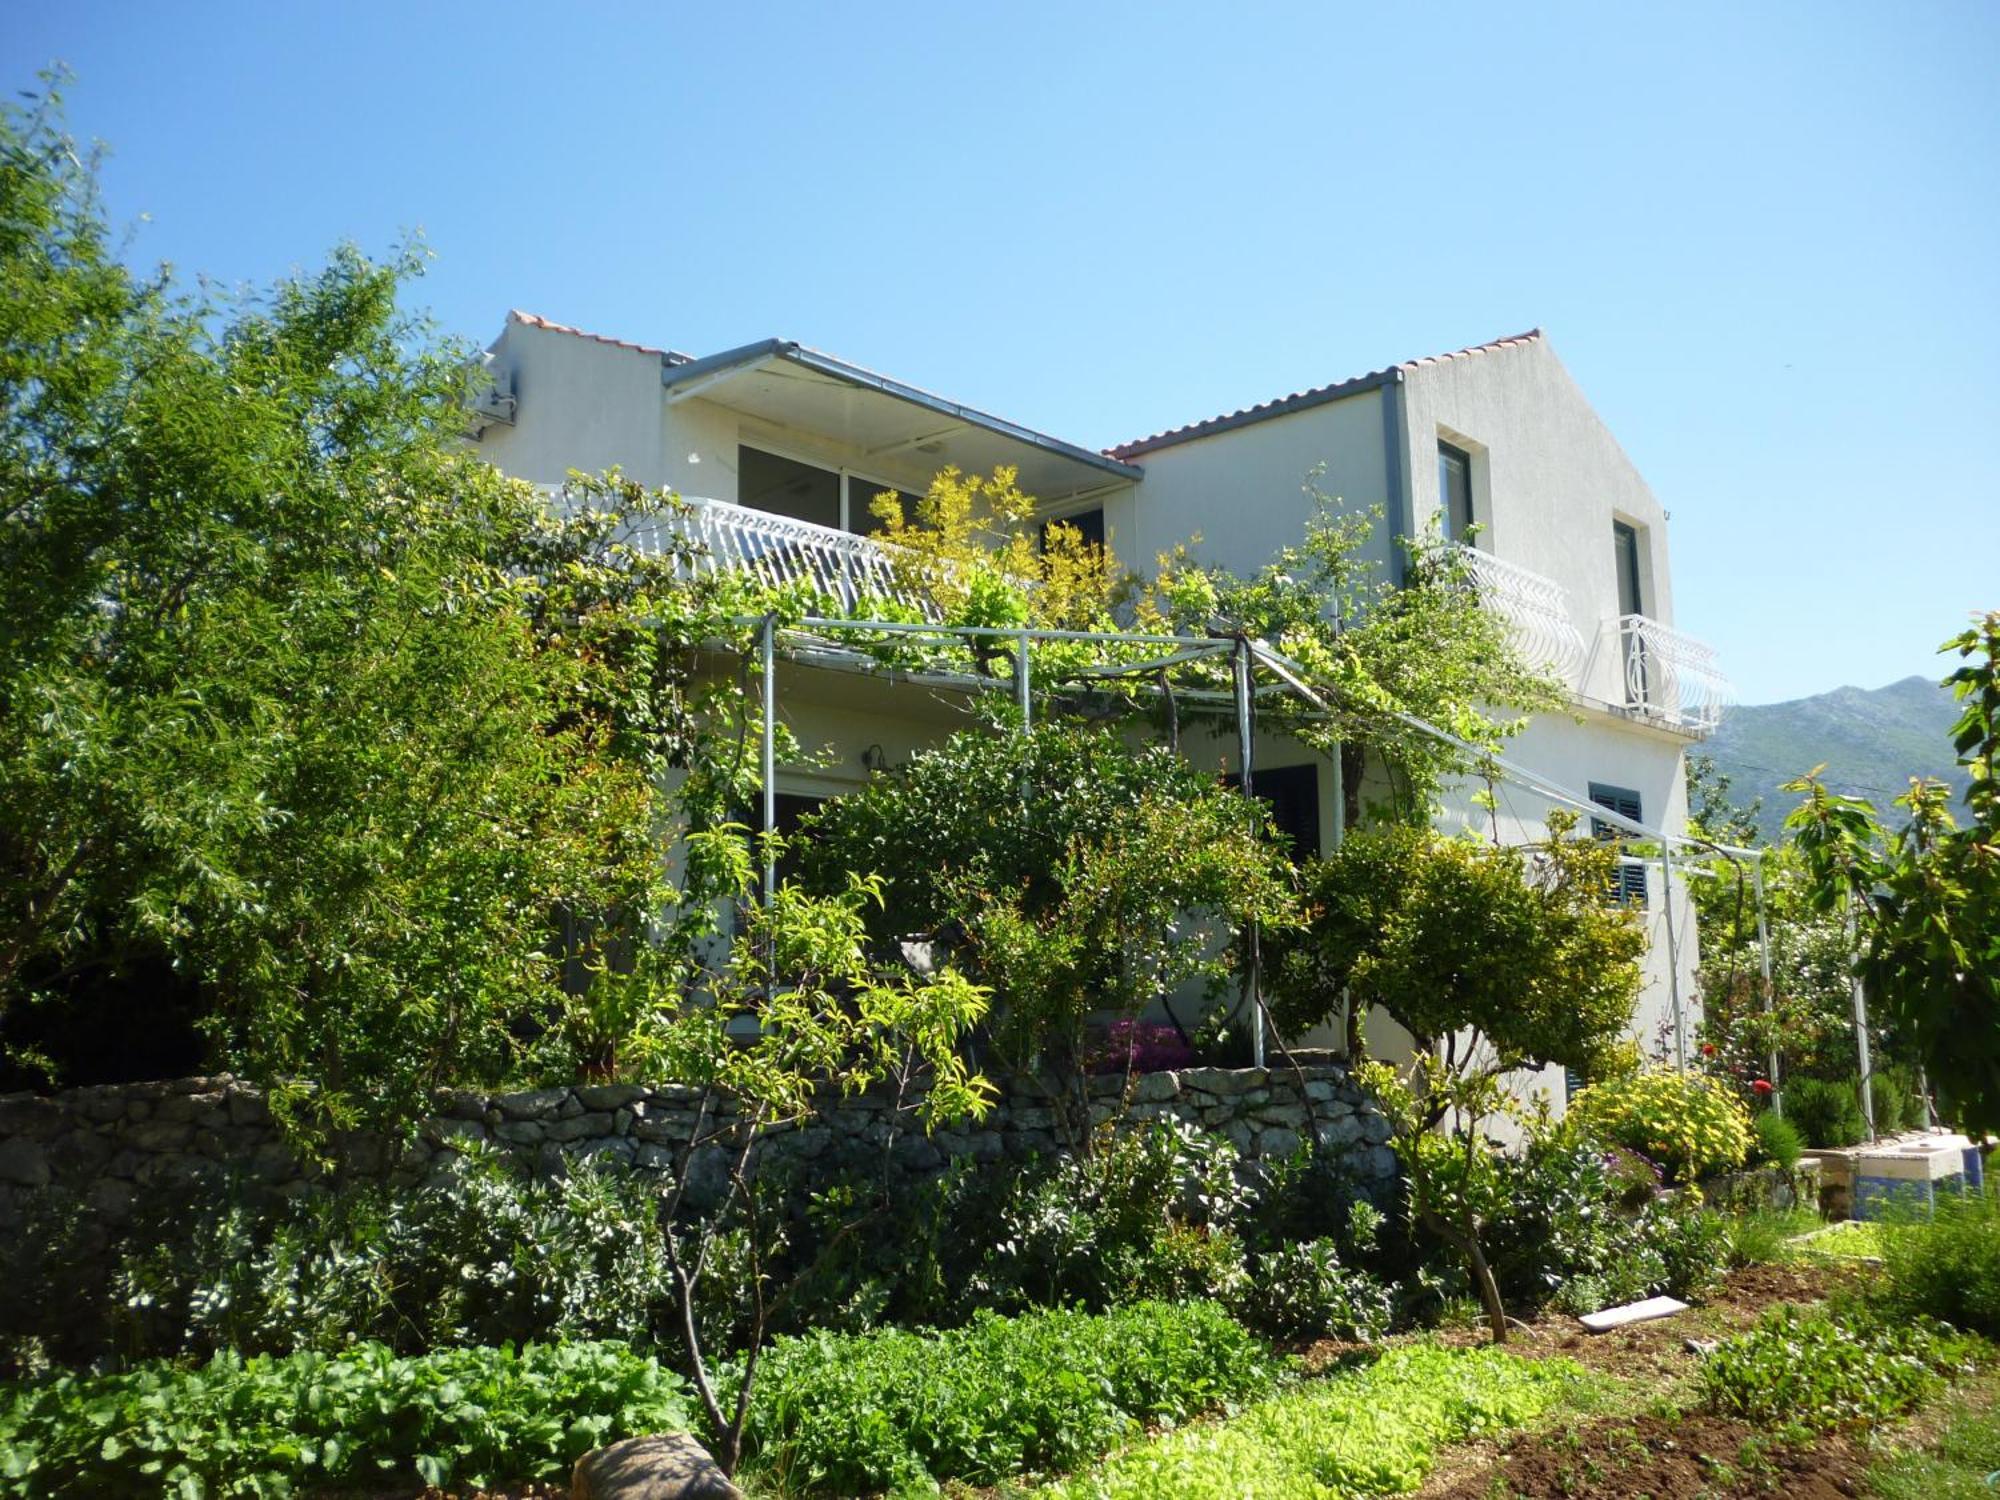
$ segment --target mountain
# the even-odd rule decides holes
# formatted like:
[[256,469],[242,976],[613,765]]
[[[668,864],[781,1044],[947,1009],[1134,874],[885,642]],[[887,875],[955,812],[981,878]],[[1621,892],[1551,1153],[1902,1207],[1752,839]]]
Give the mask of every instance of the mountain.
[[1837,791],[1870,799],[1891,823],[1900,811],[1889,804],[1906,790],[1911,775],[1927,775],[1951,784],[1955,803],[1968,781],[1954,759],[1948,732],[1958,713],[1952,694],[1927,677],[1913,676],[1874,690],[1844,687],[1816,696],[1776,704],[1739,706],[1727,710],[1718,729],[1702,749],[1731,780],[1730,799],[1741,806],[1762,795],[1760,825],[1767,840],[1781,839],[1783,818],[1799,800],[1778,790],[1781,784],[1825,762],[1824,781]]

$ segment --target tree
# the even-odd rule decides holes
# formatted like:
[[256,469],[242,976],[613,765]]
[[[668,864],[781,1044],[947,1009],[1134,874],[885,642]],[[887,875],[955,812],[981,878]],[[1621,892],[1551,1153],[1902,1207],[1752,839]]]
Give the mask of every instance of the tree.
[[852,869],[871,868],[883,877],[883,903],[872,925],[879,946],[915,935],[929,935],[999,994],[994,1034],[1004,1057],[1018,1068],[1037,1058],[1063,1069],[1081,1065],[1084,1023],[1095,1010],[1129,1015],[1188,984],[1216,994],[1236,970],[1238,940],[1253,922],[1279,927],[1290,917],[1289,871],[1270,838],[1265,812],[1164,746],[1131,747],[1112,729],[1046,720],[1030,730],[966,731],[823,808],[810,822],[802,848],[809,885],[822,892],[836,891]]
[[1367,1063],[1356,1074],[1381,1102],[1408,1175],[1413,1216],[1463,1254],[1497,1342],[1507,1338],[1505,1309],[1481,1244],[1482,1227],[1499,1206],[1500,1175],[1484,1122],[1518,1107],[1502,1082],[1511,1071],[1555,1063],[1593,1076],[1627,1064],[1630,1045],[1620,1046],[1639,992],[1645,936],[1632,910],[1609,902],[1616,856],[1598,841],[1571,837],[1572,815],[1551,813],[1548,842],[1534,850],[1490,847],[1423,828],[1393,825],[1352,833],[1342,847],[1307,873],[1305,924],[1275,955],[1276,1018],[1294,1032],[1325,1019],[1343,991],[1358,1006],[1381,1006],[1412,1035],[1415,1060],[1407,1070]]
[[90,171],[69,146],[53,97],[0,119],[0,669],[0,1034],[17,1071],[60,1062],[34,1056],[34,1022],[53,1011],[94,1018],[99,1032],[144,1021],[111,1010],[118,973],[181,975],[200,991],[202,1024],[218,1059],[264,1081],[293,1125],[340,1126],[417,1110],[437,1084],[497,1079],[570,1014],[551,937],[560,917],[603,937],[644,912],[658,885],[656,769],[686,752],[690,733],[672,710],[679,663],[643,622],[675,561],[613,544],[621,526],[659,514],[667,502],[610,482],[623,514],[554,516],[539,495],[464,454],[465,354],[396,310],[419,254],[377,265],[351,250],[262,297],[219,301],[132,278],[110,253]]
[[1384,814],[1417,826],[1429,822],[1446,778],[1478,771],[1477,759],[1411,724],[1413,715],[1482,750],[1496,750],[1535,713],[1563,707],[1561,684],[1520,657],[1502,620],[1483,605],[1463,554],[1436,536],[1393,539],[1407,554],[1403,578],[1398,584],[1364,550],[1381,521],[1380,511],[1346,512],[1308,481],[1313,510],[1304,537],[1249,579],[1198,563],[1186,546],[1161,557],[1158,575],[1137,598],[1137,619],[1142,627],[1243,634],[1268,642],[1295,660],[1332,709],[1327,715],[1294,702],[1258,708],[1264,722],[1329,755],[1342,756],[1350,826],[1361,822],[1363,772],[1371,758],[1384,769],[1391,791]]
[[[766,907],[750,906],[725,961],[705,971],[698,993],[672,965],[652,993],[658,1006],[660,1055],[669,1075],[696,1088],[695,1126],[677,1152],[663,1206],[668,1255],[694,1384],[712,1427],[721,1436],[716,1457],[726,1473],[736,1471],[767,1328],[806,1271],[777,1287],[766,1255],[779,1230],[759,1147],[813,1114],[828,1093],[852,1093],[893,1079],[900,1100],[922,1083],[914,1111],[925,1127],[987,1112],[994,1090],[967,1067],[959,1043],[984,1012],[987,992],[948,967],[921,979],[902,966],[876,968],[866,958],[864,909],[880,900],[880,881],[850,876],[844,891],[814,897],[787,883]],[[703,1335],[699,1313],[711,1276],[719,1237],[729,1227],[741,1227],[748,1317],[741,1363],[728,1390]],[[722,869],[746,903],[755,885],[748,845],[728,829],[694,835],[698,857]],[[885,1162],[895,1144],[893,1135],[881,1144]]]
[[1813,773],[1785,785],[1805,798],[1786,820],[1811,883],[1809,900],[1822,913],[1853,918],[1856,936],[1855,965],[1873,1010],[1908,1039],[1945,1107],[1972,1130],[2000,1129],[2000,886],[2000,783],[1994,776],[2000,753],[2000,611],[1994,611],[1940,647],[1963,661],[1946,679],[1962,709],[1952,729],[1954,751],[1971,778],[1963,798],[1967,822],[1961,827],[1949,808],[1949,789],[1935,780],[1916,777],[1896,804],[1908,812],[1902,827],[1887,831],[1868,801],[1832,793]]

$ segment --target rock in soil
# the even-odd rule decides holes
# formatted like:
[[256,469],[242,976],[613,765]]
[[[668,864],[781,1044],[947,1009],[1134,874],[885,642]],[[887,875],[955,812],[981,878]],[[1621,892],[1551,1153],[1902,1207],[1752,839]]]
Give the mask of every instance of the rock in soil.
[[572,1500],[742,1500],[741,1493],[722,1472],[707,1451],[686,1434],[664,1434],[627,1439],[590,1452],[577,1461],[572,1477]]

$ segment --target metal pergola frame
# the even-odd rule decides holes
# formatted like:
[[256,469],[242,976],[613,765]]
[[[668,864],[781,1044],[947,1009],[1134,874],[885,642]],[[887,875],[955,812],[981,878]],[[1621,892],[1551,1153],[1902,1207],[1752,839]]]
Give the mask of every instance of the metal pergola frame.
[[[1254,704],[1257,693],[1275,691],[1300,699],[1320,714],[1332,714],[1329,704],[1303,680],[1304,669],[1263,642],[1243,634],[1196,635],[1070,630],[1022,626],[978,626],[807,616],[782,627],[776,614],[732,617],[732,625],[757,630],[761,675],[761,811],[765,830],[776,825],[776,677],[779,635],[790,634],[822,639],[845,633],[902,635],[939,640],[999,639],[1014,643],[1013,691],[1024,732],[1033,722],[1031,644],[1044,641],[1167,647],[1167,655],[1132,663],[1110,662],[1075,670],[1066,676],[1107,679],[1161,671],[1169,666],[1230,654],[1233,692],[1187,691],[1182,696],[1230,707],[1237,733],[1241,792],[1247,806],[1254,797]],[[1645,825],[1406,711],[1391,715],[1407,727],[1459,750],[1483,771],[1621,831],[1621,845],[1637,841],[1658,844],[1658,856],[1621,855],[1648,864],[1656,857],[1662,865],[1662,912],[1667,934],[1669,996],[1678,1068],[1688,1067],[1688,1015],[1680,981],[1673,890],[1676,848],[1722,858],[1741,873],[1747,864],[1755,899],[1762,1003],[1768,1008],[1774,999],[1763,861],[1768,852]],[[1876,1136],[1864,990],[1857,976],[1853,987],[1863,1111],[1872,1140]],[[1254,1066],[1265,1065],[1266,1029],[1253,933],[1253,954],[1248,976]],[[1005,680],[948,673],[939,683],[969,692],[993,691]],[[1336,844],[1344,833],[1339,817],[1345,801],[1340,756],[1332,755]],[[767,904],[776,892],[776,860],[767,845],[763,869],[763,895]],[[1775,1110],[1782,1114],[1782,1082],[1775,1048],[1767,1058]],[[1259,664],[1278,680],[1262,689],[1253,681]],[[1684,873],[1711,875],[1720,873],[1683,860]]]
[[[1107,661],[1067,675],[1103,679],[1163,671],[1166,667],[1228,654],[1232,660],[1232,693],[1195,692],[1185,694],[1198,700],[1229,702],[1236,727],[1240,767],[1239,788],[1247,808],[1254,805],[1254,677],[1259,662],[1278,679],[1273,689],[1302,698],[1320,712],[1329,712],[1326,702],[1302,681],[1303,668],[1243,633],[1205,636],[1135,632],[1084,631],[1022,626],[962,626],[809,615],[782,627],[776,614],[732,617],[731,624],[757,630],[761,681],[761,815],[766,831],[776,826],[776,682],[780,634],[814,636],[858,632],[944,639],[1000,639],[1014,643],[1013,689],[1023,732],[1032,725],[1032,644],[1041,641],[1169,647],[1168,654],[1130,663]],[[1266,1058],[1266,1014],[1259,986],[1258,936],[1253,926],[1246,995],[1251,1019],[1253,1066],[1264,1067]],[[776,856],[766,843],[761,885],[767,905],[776,894]],[[967,675],[950,683],[967,691],[990,691],[1003,685],[1003,680]],[[1339,756],[1332,756],[1336,818],[1344,797]]]

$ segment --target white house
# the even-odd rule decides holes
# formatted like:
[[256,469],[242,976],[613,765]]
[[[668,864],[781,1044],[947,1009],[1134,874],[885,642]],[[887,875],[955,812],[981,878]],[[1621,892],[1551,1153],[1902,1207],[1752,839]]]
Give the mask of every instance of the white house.
[[[1312,504],[1306,481],[1347,507],[1382,511],[1372,550],[1387,569],[1401,565],[1394,539],[1435,524],[1467,546],[1483,600],[1508,620],[1524,650],[1558,672],[1571,690],[1571,714],[1542,716],[1511,744],[1509,759],[1626,817],[1673,833],[1685,829],[1684,751],[1710,729],[1727,689],[1707,648],[1674,629],[1665,511],[1538,331],[1384,369],[1100,450],[1063,441],[777,338],[702,357],[608,339],[515,311],[485,355],[492,386],[474,420],[480,452],[505,472],[553,487],[570,471],[611,468],[696,501],[695,523],[717,557],[751,568],[808,557],[821,578],[849,584],[881,575],[866,500],[884,488],[917,494],[946,463],[974,473],[1011,463],[1049,517],[1070,517],[1132,565],[1193,537],[1196,556],[1249,573],[1301,538]],[[787,666],[779,710],[803,744],[828,748],[828,765],[780,769],[781,821],[801,804],[840,792],[964,723],[963,705],[845,674]],[[1649,1051],[1665,1038],[1676,1001],[1691,1006],[1695,935],[1678,874],[1669,891],[1659,868],[1628,870],[1631,897],[1644,901],[1653,942],[1637,1031]],[[1276,793],[1296,837],[1328,844],[1343,820],[1331,767],[1295,743],[1271,737],[1256,748],[1259,789]],[[1477,806],[1474,786],[1454,789],[1446,817],[1518,843],[1538,839],[1549,800],[1502,782],[1496,811]]]

